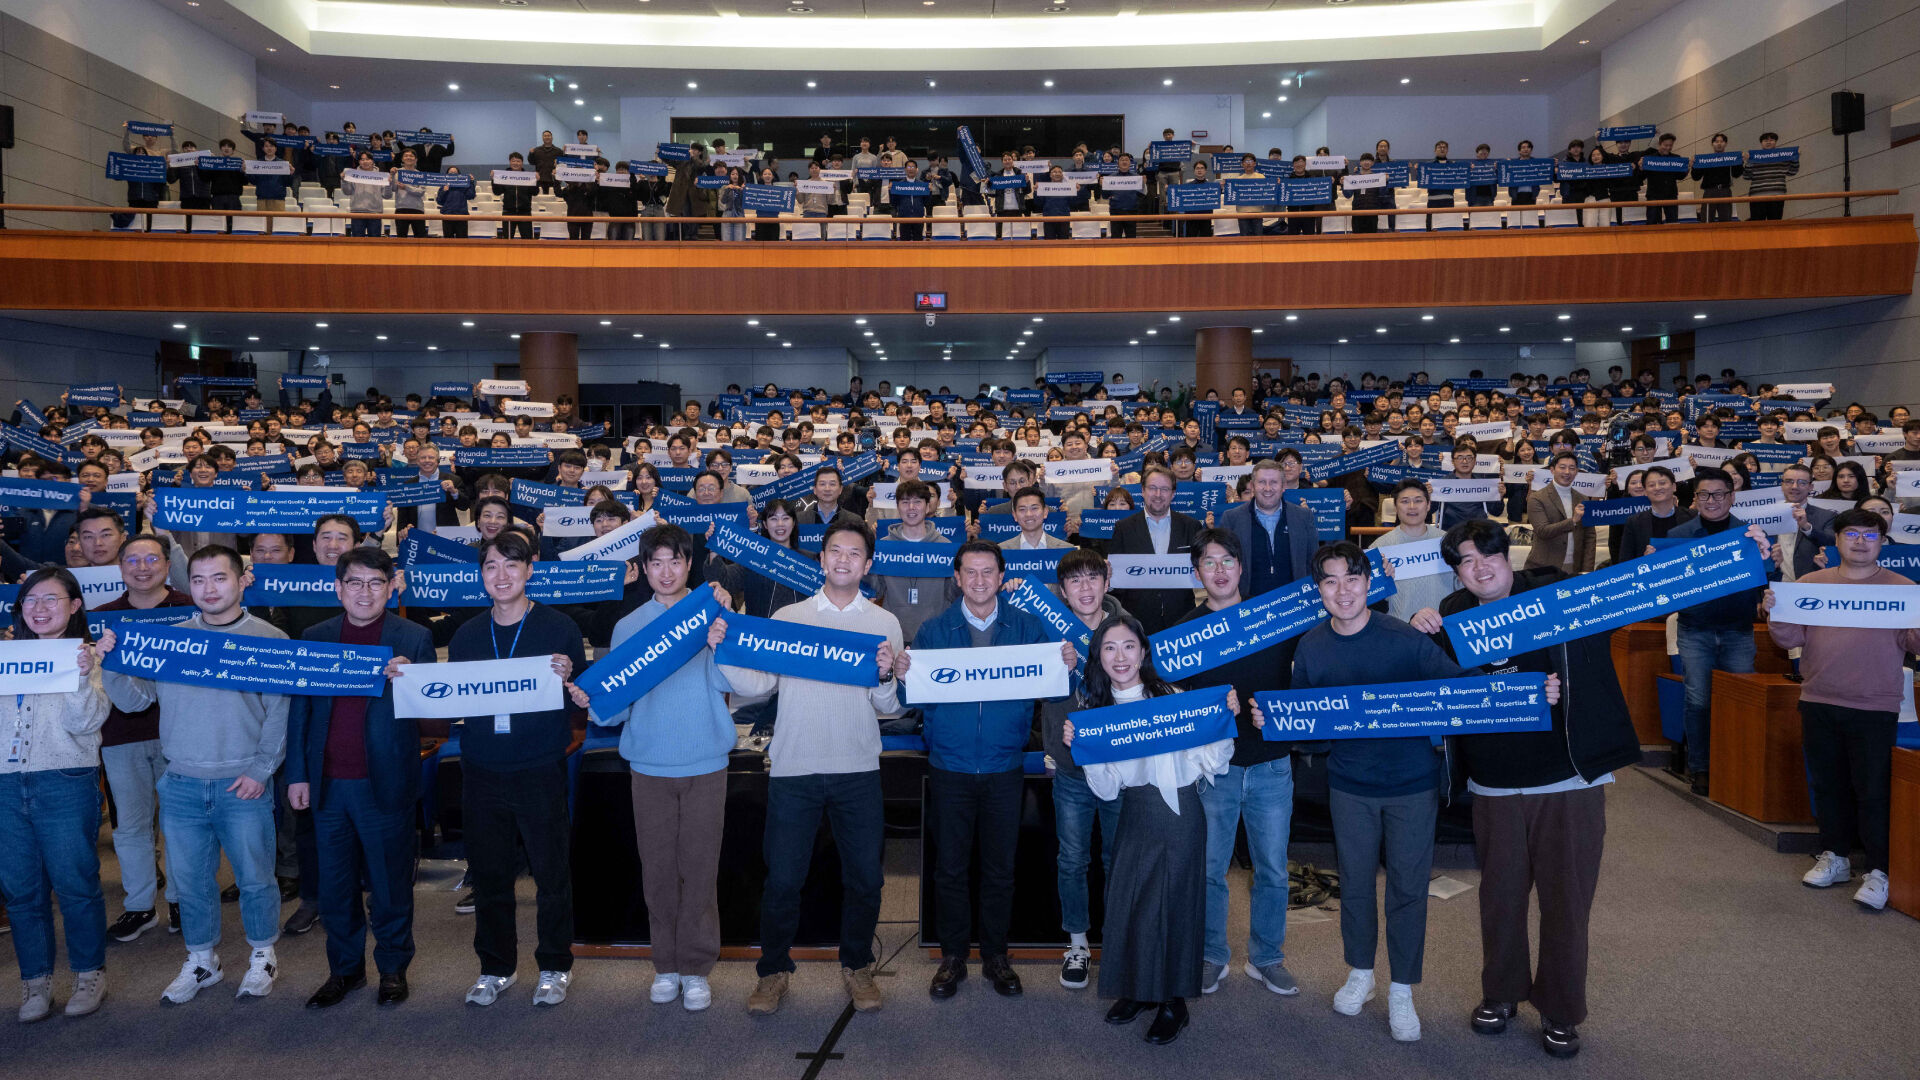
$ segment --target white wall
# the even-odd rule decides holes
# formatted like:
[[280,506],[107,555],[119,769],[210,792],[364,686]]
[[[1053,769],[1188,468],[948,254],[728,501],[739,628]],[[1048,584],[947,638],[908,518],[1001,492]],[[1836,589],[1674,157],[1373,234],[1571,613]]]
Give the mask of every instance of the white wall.
[[1841,2],[1837,0],[1688,0],[1641,26],[1603,50],[1598,116],[1608,116],[1697,74]]
[[28,399],[43,407],[59,403],[59,395],[72,385],[115,381],[125,388],[151,394],[157,387],[155,356],[159,341],[154,339],[87,331],[9,318],[0,318],[0,416],[12,413],[15,400]]
[[1300,143],[1313,148],[1326,145],[1332,148],[1332,144],[1328,142],[1327,109],[1326,103],[1322,101],[1300,121],[1295,125],[1294,132]]
[[[1487,141],[1496,156],[1504,156],[1520,138],[1533,138],[1538,144],[1548,129],[1548,110],[1545,95],[1502,95],[1494,96],[1433,96],[1329,97],[1325,102],[1325,135],[1322,142],[1336,153],[1354,157],[1372,150],[1378,139],[1390,139],[1396,159],[1419,160],[1431,157],[1433,142],[1443,139],[1450,142],[1450,156],[1455,159],[1471,158],[1475,144]],[[1312,122],[1295,127],[1304,142]]]
[[[322,129],[335,130],[351,119],[362,133],[391,129],[398,133],[414,131],[423,126],[454,135],[456,153],[448,160],[455,164],[473,163],[504,166],[509,152],[525,152],[539,142],[539,132],[553,123],[530,101],[327,101],[314,103],[308,111],[298,115],[319,134]],[[560,145],[572,140],[572,128],[563,132],[555,127],[555,142]]]
[[192,21],[147,0],[0,0],[0,10],[96,55],[233,118],[255,106],[255,65],[253,57]]
[[1600,74],[1597,69],[1576,77],[1548,96],[1548,127],[1544,137],[1535,138],[1535,156],[1551,156],[1564,149],[1571,139],[1591,140],[1599,126],[1598,121],[1604,114],[1599,109],[1600,89]]
[[1302,144],[1296,141],[1295,129],[1286,127],[1262,127],[1248,129],[1244,134],[1242,142],[1234,144],[1240,151],[1254,153],[1257,157],[1265,158],[1268,148],[1280,148],[1289,159],[1296,153],[1311,154],[1316,144]]

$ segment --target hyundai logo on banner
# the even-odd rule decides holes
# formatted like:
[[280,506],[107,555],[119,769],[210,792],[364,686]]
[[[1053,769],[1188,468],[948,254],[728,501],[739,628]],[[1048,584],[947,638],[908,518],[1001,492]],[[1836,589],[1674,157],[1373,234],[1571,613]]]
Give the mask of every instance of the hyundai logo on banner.
[[1811,596],[1804,596],[1796,599],[1796,607],[1803,610],[1818,610],[1823,606],[1823,602],[1820,598]]
[[956,682],[960,677],[960,672],[953,668],[941,668],[933,671],[932,678],[936,683],[949,684]]
[[447,697],[451,694],[453,689],[450,684],[443,682],[433,682],[424,687],[422,691],[423,696],[433,699],[442,699]]

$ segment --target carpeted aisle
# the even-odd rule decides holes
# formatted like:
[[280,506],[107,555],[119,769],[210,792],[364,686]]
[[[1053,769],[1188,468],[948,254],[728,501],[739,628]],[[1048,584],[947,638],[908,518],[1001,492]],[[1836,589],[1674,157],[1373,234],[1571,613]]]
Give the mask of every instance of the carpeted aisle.
[[[412,1002],[377,1012],[369,990],[322,1014],[301,1007],[325,975],[321,931],[281,942],[282,980],[269,1000],[238,1003],[231,997],[246,963],[233,906],[225,907],[227,980],[185,1007],[162,1006],[158,995],[184,958],[177,938],[156,930],[132,945],[109,943],[109,1003],[96,1017],[21,1027],[10,1020],[17,997],[0,996],[0,1057],[6,1075],[48,1080],[236,1075],[417,1080],[605,1075],[893,1078],[944,1073],[978,1077],[1340,1077],[1580,1077],[1757,1080],[1764,1077],[1913,1077],[1920,1054],[1913,973],[1920,970],[1920,924],[1896,912],[1870,916],[1850,904],[1851,886],[1819,893],[1797,884],[1807,859],[1769,853],[1630,769],[1609,792],[1610,841],[1593,930],[1592,1008],[1581,1056],[1567,1063],[1546,1059],[1529,1009],[1503,1038],[1476,1037],[1465,1018],[1479,998],[1477,893],[1431,903],[1426,982],[1416,992],[1425,1039],[1403,1046],[1387,1035],[1383,992],[1357,1019],[1333,1014],[1328,999],[1344,978],[1336,919],[1297,922],[1289,933],[1288,962],[1304,989],[1297,998],[1276,997],[1244,976],[1245,877],[1236,882],[1235,965],[1219,992],[1194,1005],[1192,1026],[1174,1047],[1157,1048],[1101,1021],[1104,1001],[1059,987],[1055,964],[1021,964],[1025,998],[998,999],[975,970],[955,1000],[934,1003],[924,991],[933,968],[914,944],[913,847],[893,844],[881,934],[892,977],[882,979],[886,1009],[841,1023],[846,1000],[833,964],[803,963],[785,1007],[774,1018],[748,1018],[743,1002],[754,981],[751,963],[723,963],[714,976],[715,1007],[700,1015],[646,1001],[652,967],[643,961],[581,960],[569,1002],[551,1011],[531,1007],[532,970],[492,1009],[467,1008],[460,999],[475,973],[469,918],[452,912],[456,867],[430,865],[420,889]],[[522,953],[531,965],[531,882],[522,881]],[[11,937],[0,937],[0,962],[13,972]],[[118,887],[109,880],[109,915],[118,915]],[[118,880],[103,833],[105,875]],[[1472,870],[1442,872],[1473,883]],[[70,977],[55,977],[62,1001]]]

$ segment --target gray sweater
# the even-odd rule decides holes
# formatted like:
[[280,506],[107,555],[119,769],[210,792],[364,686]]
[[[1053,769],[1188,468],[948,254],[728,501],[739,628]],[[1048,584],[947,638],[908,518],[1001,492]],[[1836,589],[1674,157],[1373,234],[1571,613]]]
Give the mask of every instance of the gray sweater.
[[[107,671],[102,681],[111,703],[125,712],[140,712],[157,701],[160,706],[159,732],[161,747],[171,773],[192,779],[229,780],[242,775],[267,785],[285,757],[289,700],[283,695],[233,691],[180,683],[163,682]],[[179,625],[187,629],[281,639],[288,636],[258,616],[244,612],[238,621],[224,626],[207,625],[199,613]]]
[[108,716],[108,701],[102,689],[101,672],[97,666],[74,692],[20,695],[0,693],[0,732],[20,736],[24,760],[10,763],[0,754],[0,773],[20,773],[70,769],[93,769],[99,765],[100,732]]

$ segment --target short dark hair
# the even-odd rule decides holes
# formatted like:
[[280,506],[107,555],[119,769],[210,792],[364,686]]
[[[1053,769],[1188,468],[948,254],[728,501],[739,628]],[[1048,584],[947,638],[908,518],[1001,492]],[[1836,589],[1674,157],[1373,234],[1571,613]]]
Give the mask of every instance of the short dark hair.
[[1110,579],[1110,567],[1106,559],[1097,551],[1091,548],[1075,547],[1062,557],[1056,569],[1056,580],[1063,581],[1071,577],[1087,574],[1095,574],[1104,579]]
[[692,563],[696,545],[691,535],[683,527],[669,522],[656,525],[646,530],[641,536],[637,553],[642,562],[649,561],[658,550],[666,548],[671,556]]
[[1883,540],[1888,538],[1887,522],[1876,512],[1858,507],[1837,513],[1829,525],[1836,538],[1846,528],[1863,528],[1870,527],[1879,532]]
[[342,522],[346,524],[355,544],[359,544],[365,535],[357,520],[347,513],[326,513],[316,519],[314,525],[314,535],[317,536],[320,530],[330,522]]
[[1044,508],[1047,496],[1042,488],[1036,485],[1029,485],[1014,492],[1009,503],[1016,506],[1020,499],[1027,497],[1038,497],[1042,502]]
[[931,503],[935,501],[934,487],[924,482],[917,480],[900,481],[895,490],[895,501],[897,507],[898,502],[907,499],[917,499],[921,501]]
[[861,520],[836,515],[835,519],[827,525],[821,540],[821,549],[823,554],[836,534],[843,532],[852,532],[857,534],[862,541],[869,558],[871,558],[874,550],[874,536],[872,530]]
[[347,570],[354,565],[377,572],[391,582],[394,575],[394,564],[392,558],[384,551],[377,547],[358,545],[341,554],[335,563],[336,581],[344,581]]
[[602,517],[609,517],[624,522],[631,520],[632,513],[627,506],[616,498],[607,498],[594,505],[589,515],[589,522]]
[[1460,547],[1471,542],[1476,552],[1484,556],[1506,554],[1509,549],[1509,541],[1504,529],[1488,519],[1478,519],[1460,523],[1447,531],[1442,540],[1441,556],[1449,568],[1457,569],[1462,558]]
[[191,575],[191,567],[196,563],[211,559],[224,559],[228,561],[236,578],[246,572],[240,553],[228,545],[208,544],[194,551],[188,560],[189,576]]
[[1735,485],[1731,475],[1725,469],[1717,467],[1702,467],[1695,469],[1693,480],[1697,492],[1700,483],[1707,481],[1714,481],[1723,484],[1730,490],[1735,490]]
[[120,516],[118,512],[106,506],[89,506],[78,514],[75,519],[74,526],[75,531],[88,522],[103,519],[110,519],[121,528],[123,533],[127,531],[124,520]]
[[1665,476],[1670,482],[1677,485],[1678,481],[1672,470],[1665,466],[1655,465],[1638,471],[1643,475],[1643,484],[1645,479],[1657,474]]
[[1425,497],[1431,498],[1426,481],[1412,476],[1406,476],[1393,489],[1390,498],[1396,500],[1399,494],[1403,491],[1411,488],[1416,490]]
[[1201,560],[1203,551],[1209,544],[1218,545],[1232,558],[1237,562],[1243,559],[1243,549],[1237,536],[1230,531],[1218,528],[1209,528],[1201,531],[1195,535],[1190,544],[1191,563],[1197,568]]
[[535,546],[526,534],[515,528],[507,528],[490,538],[482,539],[477,552],[477,562],[484,563],[490,551],[496,552],[503,560],[521,562],[531,565],[535,560]]
[[1562,460],[1565,459],[1574,461],[1577,469],[1579,462],[1578,454],[1571,451],[1561,451],[1552,455],[1549,463],[1549,467],[1556,465]]
[[1311,575],[1316,585],[1323,580],[1334,575],[1324,569],[1326,564],[1335,560],[1342,560],[1344,572],[1370,578],[1371,568],[1364,551],[1351,541],[1341,540],[1321,546],[1313,555],[1311,565]]
[[972,539],[961,544],[954,556],[952,565],[956,573],[960,570],[964,557],[969,554],[987,553],[992,555],[999,570],[1005,572],[1005,560],[1004,555],[998,545],[991,541],[982,539]]
[[[72,573],[64,567],[45,565],[29,573],[18,586],[17,596],[23,598],[31,589],[48,580],[58,581],[69,600],[84,600],[83,590]],[[83,603],[82,608],[71,615],[60,636],[92,642],[87,612]],[[16,603],[12,614],[11,627],[14,640],[23,641],[35,637],[25,623],[25,605]]]

